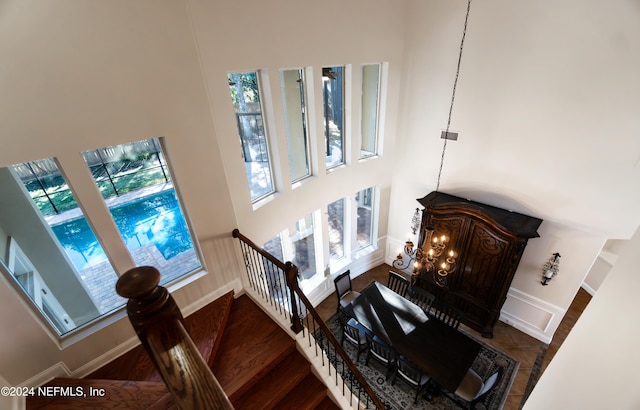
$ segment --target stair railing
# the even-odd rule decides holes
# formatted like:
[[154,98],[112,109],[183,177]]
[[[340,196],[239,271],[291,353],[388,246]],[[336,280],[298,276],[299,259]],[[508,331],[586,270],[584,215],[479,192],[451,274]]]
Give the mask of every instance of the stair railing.
[[337,339],[299,287],[298,278],[299,274],[297,266],[290,262],[282,262],[235,229],[232,233],[233,237],[239,239],[250,286],[283,315],[291,321],[291,329],[296,333],[302,332],[310,347],[315,347],[315,355],[321,358],[322,365],[327,367],[330,375],[333,366],[336,387],[341,387],[343,396],[347,396],[352,406],[354,398],[361,407],[369,408],[386,409],[384,405],[362,374],[357,368]]
[[186,329],[183,317],[174,300],[165,287],[159,286],[160,274],[154,267],[144,266],[131,269],[121,276],[116,285],[117,293],[123,297],[128,298],[127,311],[130,321],[140,340],[163,379],[177,408],[182,410],[207,409],[233,409],[232,405],[219,383],[202,357]]

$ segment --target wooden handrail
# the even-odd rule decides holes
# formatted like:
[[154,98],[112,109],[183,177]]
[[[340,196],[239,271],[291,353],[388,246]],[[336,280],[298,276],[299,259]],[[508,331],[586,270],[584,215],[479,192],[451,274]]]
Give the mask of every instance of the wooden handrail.
[[326,335],[328,342],[332,344],[337,353],[353,375],[359,384],[370,398],[372,403],[379,409],[385,409],[385,407],[359,370],[351,360],[342,346],[322,319],[306,296],[300,288],[298,283],[299,275],[298,268],[291,262],[284,263],[257,245],[248,238],[240,233],[238,229],[233,229],[232,236],[239,239],[254,251],[272,263],[279,269],[284,272],[287,287],[291,295],[290,301],[291,305],[291,329],[296,333],[301,332],[304,328],[303,322],[299,314],[299,310],[297,304],[299,299],[305,306],[308,314],[310,314],[318,325],[322,332]]
[[377,409],[385,409],[385,406],[361,373],[351,360],[341,344],[333,334],[324,321],[320,316],[306,296],[302,291],[299,286],[297,278],[297,267],[295,271],[287,271],[287,284],[298,296],[323,332],[326,336],[328,340],[334,347],[358,382],[363,388]]
[[160,274],[154,267],[143,266],[131,269],[120,277],[116,285],[116,290],[119,295],[128,299],[127,310],[130,321],[142,343],[167,386],[178,409],[190,410],[199,409],[233,409],[232,404],[202,357],[186,329],[182,315],[174,300],[165,287],[159,286]]
[[263,249],[248,238],[239,232],[237,228],[232,231],[232,237],[240,239],[252,248],[279,268],[286,271],[286,264],[278,259],[268,252]]
[[[284,272],[288,281],[290,276],[294,278],[297,278],[299,274],[298,269],[293,263],[289,262],[284,263],[260,247],[248,238],[239,232],[237,228],[232,231],[232,236],[239,239],[245,243]],[[293,289],[289,286],[291,292],[291,311],[292,319],[291,317],[292,324],[291,328],[295,333],[299,333],[303,328],[302,320],[299,315],[299,309],[297,309],[297,303],[295,297],[293,297]]]

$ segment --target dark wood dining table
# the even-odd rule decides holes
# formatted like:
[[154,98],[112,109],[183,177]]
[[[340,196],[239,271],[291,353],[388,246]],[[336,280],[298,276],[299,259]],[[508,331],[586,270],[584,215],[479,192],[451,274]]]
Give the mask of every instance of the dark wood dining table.
[[435,383],[454,393],[481,349],[480,343],[456,329],[427,314],[417,305],[378,282],[371,282],[345,311],[373,333],[390,345],[400,354],[406,357],[422,369]]

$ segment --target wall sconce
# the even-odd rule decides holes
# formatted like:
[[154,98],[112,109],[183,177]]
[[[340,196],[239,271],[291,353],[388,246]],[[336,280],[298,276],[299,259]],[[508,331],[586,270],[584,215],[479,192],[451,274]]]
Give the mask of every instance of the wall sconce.
[[551,279],[557,275],[559,268],[559,258],[562,256],[558,253],[554,253],[552,257],[543,265],[542,272],[542,278],[541,285],[546,286]]
[[416,235],[421,226],[421,222],[420,209],[416,208],[411,221],[411,230],[413,235]]

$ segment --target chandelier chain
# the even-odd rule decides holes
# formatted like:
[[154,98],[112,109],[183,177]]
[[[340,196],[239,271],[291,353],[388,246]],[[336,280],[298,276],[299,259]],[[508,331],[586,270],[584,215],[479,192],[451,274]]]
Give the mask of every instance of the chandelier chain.
[[450,106],[446,128],[444,141],[437,181],[436,191],[439,191],[439,189],[444,161],[448,138],[448,135],[450,127],[456,91],[460,70],[462,55],[467,28],[468,20],[470,12],[471,0],[468,0],[466,15],[464,25],[460,47],[457,65],[456,73],[453,85],[451,101]]

